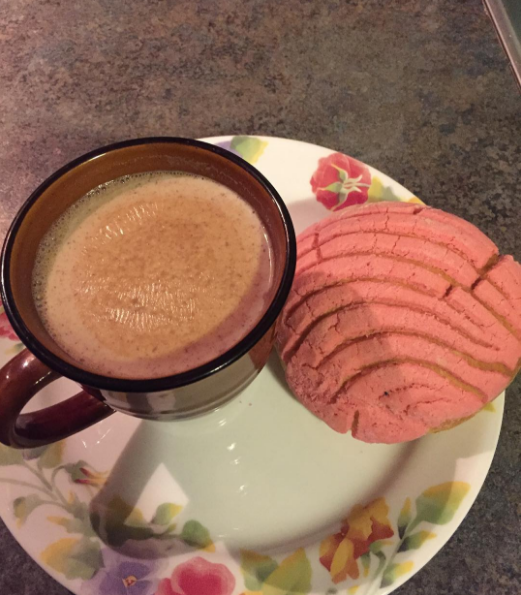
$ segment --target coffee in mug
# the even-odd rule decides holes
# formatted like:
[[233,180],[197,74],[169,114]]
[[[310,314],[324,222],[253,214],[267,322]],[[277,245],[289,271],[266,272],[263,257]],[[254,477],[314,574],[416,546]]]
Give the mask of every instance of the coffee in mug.
[[272,276],[268,234],[253,208],[231,189],[206,177],[178,172],[156,171],[121,177],[98,186],[68,208],[47,232],[39,246],[32,277],[34,301],[44,326],[59,346],[82,368],[115,378],[157,378],[185,372],[218,357],[239,342],[257,323],[267,308]]

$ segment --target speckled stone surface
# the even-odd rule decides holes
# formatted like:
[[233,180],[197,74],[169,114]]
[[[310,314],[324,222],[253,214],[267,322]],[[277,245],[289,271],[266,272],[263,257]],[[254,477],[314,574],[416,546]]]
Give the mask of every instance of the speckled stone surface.
[[[344,151],[388,173],[432,205],[455,212],[481,227],[506,252],[521,258],[520,170],[521,100],[509,68],[480,0],[218,0],[153,1],[93,0],[15,0],[0,3],[0,223],[3,236],[10,219],[31,190],[51,172],[78,154],[115,140],[148,135],[177,135],[195,137],[235,133],[272,135],[299,139]],[[482,492],[467,518],[446,547],[399,591],[400,595],[509,595],[521,592],[520,549],[521,477],[521,382],[520,378],[509,388],[504,426],[495,460]],[[67,591],[44,573],[0,525],[0,595],[64,595]]]

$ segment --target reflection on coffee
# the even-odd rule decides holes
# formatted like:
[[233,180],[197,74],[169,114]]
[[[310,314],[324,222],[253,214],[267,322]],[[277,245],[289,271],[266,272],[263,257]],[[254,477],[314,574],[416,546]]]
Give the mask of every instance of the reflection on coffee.
[[120,178],[93,190],[67,210],[48,232],[40,245],[33,273],[33,295],[43,323],[56,342],[80,367],[104,375],[123,378],[157,378],[185,371],[207,362],[222,354],[242,339],[257,323],[268,306],[271,275],[270,245],[267,232],[251,207],[233,191],[207,178],[175,172],[155,172]]

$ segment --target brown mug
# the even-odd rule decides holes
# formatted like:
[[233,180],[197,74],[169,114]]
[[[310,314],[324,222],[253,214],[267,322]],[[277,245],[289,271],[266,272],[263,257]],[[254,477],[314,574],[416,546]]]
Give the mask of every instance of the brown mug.
[[[274,188],[255,168],[228,151],[203,142],[179,138],[159,137],[126,141],[98,149],[71,162],[52,175],[37,188],[18,212],[8,232],[2,251],[1,292],[6,313],[14,329],[27,348],[5,365],[0,372],[0,442],[11,447],[23,448],[43,445],[62,439],[87,427],[118,411],[142,418],[157,420],[173,420],[204,413],[224,404],[250,383],[265,364],[273,346],[275,322],[285,302],[293,280],[296,258],[295,234],[287,208]],[[81,368],[51,337],[40,320],[33,299],[31,278],[38,246],[48,229],[70,205],[97,186],[122,176],[160,170],[180,171],[204,176],[229,187],[252,206],[268,231],[273,248],[274,281],[266,310],[257,325],[237,344],[214,360],[188,371],[167,377],[147,379],[122,379],[96,374]],[[78,394],[60,403],[32,413],[20,413],[37,391],[62,376],[75,380],[83,388]]]

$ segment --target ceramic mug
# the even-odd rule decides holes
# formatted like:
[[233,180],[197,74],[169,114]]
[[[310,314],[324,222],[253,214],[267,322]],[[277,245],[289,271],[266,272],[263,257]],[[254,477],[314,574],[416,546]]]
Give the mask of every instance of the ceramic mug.
[[[277,192],[257,170],[230,152],[206,143],[188,139],[161,137],[126,141],[98,149],[71,162],[52,175],[35,190],[16,216],[7,234],[2,253],[1,286],[2,298],[7,316],[26,348],[0,370],[0,441],[9,446],[22,448],[48,444],[77,432],[118,411],[142,418],[157,420],[172,420],[196,415],[213,409],[228,401],[249,384],[265,364],[274,342],[275,322],[285,302],[293,280],[296,258],[295,236],[289,213]],[[274,277],[268,306],[259,322],[238,344],[210,362],[185,372],[163,378],[141,379],[118,379],[83,370],[49,335],[38,316],[32,294],[31,277],[38,245],[49,228],[71,204],[99,185],[122,176],[158,170],[181,171],[205,176],[232,189],[252,206],[268,231],[273,248]],[[22,409],[40,389],[62,376],[78,382],[82,389],[77,395],[57,404],[32,413],[21,413]]]

